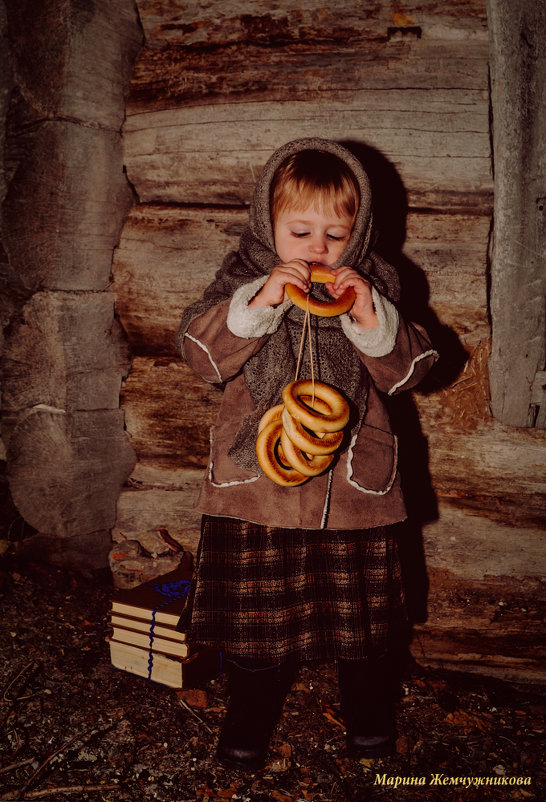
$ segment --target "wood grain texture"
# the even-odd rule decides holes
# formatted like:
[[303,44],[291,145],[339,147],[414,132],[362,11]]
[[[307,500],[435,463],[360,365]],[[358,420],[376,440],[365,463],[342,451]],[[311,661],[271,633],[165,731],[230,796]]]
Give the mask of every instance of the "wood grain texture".
[[153,358],[135,357],[131,373],[124,386],[121,401],[125,413],[127,430],[141,465],[151,465],[158,469],[177,470],[203,467],[208,463],[209,443],[209,430],[217,415],[221,398],[221,392],[198,377],[179,359],[175,360],[167,357]]
[[61,118],[89,123],[118,132],[124,116],[124,98],[136,55],[140,48],[142,39],[133,4],[124,0],[109,0],[108,4],[92,3],[74,3],[69,0],[50,0],[46,3],[24,2],[17,0],[6,0],[11,55],[14,64],[18,87],[25,106],[24,115],[27,123]]
[[8,1],[5,5],[13,85],[7,122],[5,157],[7,190],[3,206],[3,243],[7,259],[0,259],[1,281],[11,299],[4,360],[2,425],[11,495],[22,518],[38,532],[25,548],[30,555],[34,547],[49,562],[69,568],[94,568],[108,566],[106,543],[115,519],[117,497],[136,460],[128,439],[118,401],[121,381],[129,366],[129,354],[113,308],[113,296],[108,290],[113,252],[133,196],[122,166],[120,132],[128,81],[142,36],[132,0],[114,0],[110,3],[78,3],[62,0],[45,3]]
[[116,296],[116,309],[135,353],[175,354],[174,342],[183,309],[190,303],[200,297],[203,290],[212,280],[225,255],[235,248],[249,214],[245,210],[213,209],[191,210],[166,206],[136,206],[128,216],[119,245],[114,256],[112,289]]
[[546,4],[527,0],[515,4],[504,0],[490,0],[492,56],[491,65],[492,84],[493,148],[496,170],[495,203],[495,234],[492,251],[491,284],[492,337],[491,370],[492,407],[495,415],[510,426],[546,426],[546,385],[543,374],[546,362],[546,139],[546,58],[542,33],[546,24]]
[[105,290],[109,282],[113,250],[119,238],[124,218],[134,200],[122,168],[119,134],[95,128],[55,121],[24,129],[10,129],[8,137],[7,158],[13,172],[4,204],[4,246],[9,258],[7,281],[13,292],[24,297],[43,288],[63,290]]
[[409,205],[437,207],[464,205],[466,194],[478,195],[480,205],[490,204],[491,185],[487,104],[485,98],[475,121],[453,116],[453,110],[472,105],[467,90],[416,93],[411,104],[409,93],[386,90],[384,94],[358,88],[343,100],[298,102],[246,102],[212,106],[192,106],[128,116],[124,129],[124,158],[130,179],[141,201],[234,204],[248,203],[258,174],[269,155],[287,140],[316,135],[317,131],[327,138],[360,143],[378,151],[395,167],[407,189]]
[[62,539],[111,529],[115,522],[117,498],[124,482],[134,466],[134,455],[123,429],[123,413],[119,410],[76,411],[69,413],[62,409],[39,404],[21,414],[12,432],[7,450],[11,494],[17,508],[26,521],[38,531],[59,538],[57,551],[62,551]]
[[482,581],[469,581],[444,568],[428,567],[430,587],[428,599],[429,610],[427,622],[415,624],[411,652],[420,665],[444,668],[488,676],[516,683],[545,683],[545,648],[536,635],[541,629],[545,612],[541,579],[536,577],[486,576]]
[[277,3],[273,9],[234,2],[204,9],[197,2],[175,3],[143,0],[138,4],[146,38],[132,81],[124,129],[125,159],[131,179],[142,202],[247,203],[258,171],[272,151],[289,139],[317,134],[340,140],[353,140],[378,150],[400,173],[412,205],[446,208],[467,205],[483,209],[491,205],[491,190],[488,103],[488,45],[485,6],[480,2],[407,5],[404,10],[384,4],[342,2],[334,13],[319,2]]
[[297,6],[290,0],[279,0],[267,7],[262,3],[233,0],[205,4],[196,0],[136,0],[148,47],[161,47],[168,43],[180,43],[187,47],[212,47],[227,43],[248,42],[271,46],[289,42],[321,41],[343,43],[361,43],[376,39],[385,39],[389,34],[389,28],[394,28],[402,34],[403,29],[421,26],[422,33],[427,30],[433,35],[447,39],[458,39],[486,32],[486,3],[482,0],[445,0],[441,3],[430,0],[422,0],[418,3],[390,4],[366,0],[356,3],[349,0],[339,0],[334,9],[328,7],[320,0],[299,0]]
[[[346,43],[306,42],[297,46],[281,44],[267,50],[253,42],[219,45],[213,49],[183,48],[178,45],[165,46],[160,49],[146,48],[142,51],[133,76],[127,107],[131,115],[152,111],[161,111],[188,105],[195,106],[244,102],[297,100],[301,102],[344,99],[360,88],[366,87],[376,92],[388,108],[387,90],[398,92],[398,102],[407,95],[407,109],[426,91],[468,90],[470,94],[465,109],[452,109],[454,117],[460,110],[464,118],[471,119],[473,98],[475,113],[479,111],[487,78],[487,37],[483,36],[480,41],[460,41],[440,42],[428,40],[367,42],[362,49]],[[433,63],[437,70],[429,69]]]
[[118,409],[121,380],[129,372],[130,356],[119,325],[114,316],[114,298],[112,293],[65,293],[49,291],[35,294],[23,308],[21,318],[11,328],[7,335],[3,356],[3,375],[4,385],[3,408],[5,414],[14,415],[41,403],[67,410]]

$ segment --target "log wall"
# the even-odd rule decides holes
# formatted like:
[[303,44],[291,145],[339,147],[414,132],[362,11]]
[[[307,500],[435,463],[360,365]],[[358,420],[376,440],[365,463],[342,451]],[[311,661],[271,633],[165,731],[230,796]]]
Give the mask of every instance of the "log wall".
[[[140,42],[132,2],[96,3],[86,8],[57,0],[37,15],[33,3],[6,2],[15,90],[9,80],[1,89],[11,93],[3,270],[11,292],[1,314],[13,322],[7,333],[4,376],[4,432],[12,467],[11,483],[20,508],[36,530],[71,539],[83,553],[105,540],[118,490],[133,461],[123,433],[123,414],[137,462],[119,497],[111,561],[121,582],[131,583],[169,568],[181,548],[196,549],[199,519],[194,504],[207,459],[209,427],[218,409],[219,391],[203,383],[175,356],[173,341],[183,307],[200,295],[245,225],[248,203],[257,172],[274,149],[294,137],[316,134],[353,143],[372,176],[382,249],[401,269],[405,311],[426,323],[443,357],[432,380],[422,391],[392,404],[393,421],[400,432],[410,519],[399,531],[409,602],[417,630],[412,652],[422,663],[449,665],[523,681],[544,679],[537,631],[543,619],[544,434],[501,424],[491,414],[488,368],[490,341],[488,254],[493,213],[488,26],[484,0],[337,3],[334,9],[314,1],[262,3],[137,0],[145,41],[131,82],[123,131],[123,157],[118,145],[126,79]],[[134,359],[117,409],[117,392],[129,362],[111,307],[112,293]],[[135,197],[114,256],[112,283],[109,263],[123,219]],[[120,167],[122,159],[135,195],[129,195]],[[34,493],[25,492],[39,476],[46,477]],[[27,220],[40,221],[29,237]]]
[[123,172],[120,131],[128,82],[142,38],[135,7],[130,0],[91,4],[54,0],[45,4],[7,0],[2,6],[9,80],[1,89],[6,102],[5,183],[2,187],[2,241],[5,255],[0,260],[0,310],[5,331],[2,372],[2,432],[11,496],[20,515],[33,534],[18,545],[21,553],[74,569],[104,568],[108,563],[117,497],[136,461],[118,404],[121,383],[130,366],[130,354],[123,331],[115,317],[114,297],[109,288],[112,254],[134,196]]
[[490,342],[488,254],[493,213],[488,31],[485,3],[481,0],[380,3],[339,1],[334,10],[312,0],[281,0],[272,7],[233,0],[206,6],[194,1],[137,0],[146,42],[133,76],[123,132],[124,162],[139,202],[128,216],[113,264],[118,314],[135,355],[121,398],[138,463],[117,504],[116,559],[126,564],[130,581],[168,563],[172,540],[195,552],[199,520],[193,506],[207,460],[209,428],[218,407],[220,393],[197,378],[175,355],[173,341],[183,307],[198,297],[241,232],[256,174],[274,149],[291,138],[317,134],[350,143],[359,151],[372,177],[383,251],[399,266],[404,290],[404,311],[425,322],[442,356],[437,371],[423,390],[393,403],[392,416],[401,436],[410,519],[399,531],[410,606],[417,627],[413,655],[426,664],[444,664],[520,681],[544,679],[541,649],[534,634],[543,617],[544,432],[506,426],[492,417],[488,373]]

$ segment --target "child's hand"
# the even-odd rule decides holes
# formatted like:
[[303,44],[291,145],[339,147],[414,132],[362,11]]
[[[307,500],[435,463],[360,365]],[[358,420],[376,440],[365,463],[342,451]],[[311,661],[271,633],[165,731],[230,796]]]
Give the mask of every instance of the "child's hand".
[[371,287],[370,283],[354,270],[348,266],[343,266],[333,271],[337,275],[334,284],[330,283],[326,284],[327,289],[334,298],[338,298],[347,288],[351,287],[354,289],[356,296],[354,303],[349,312],[350,317],[363,329],[368,330],[377,327],[379,323],[373,303]]
[[249,306],[253,307],[266,306],[276,306],[282,303],[285,299],[285,285],[289,283],[293,284],[307,293],[310,291],[311,284],[310,279],[310,268],[307,262],[299,259],[295,259],[285,264],[281,264],[275,267],[271,272],[266,282],[261,289],[250,302]]

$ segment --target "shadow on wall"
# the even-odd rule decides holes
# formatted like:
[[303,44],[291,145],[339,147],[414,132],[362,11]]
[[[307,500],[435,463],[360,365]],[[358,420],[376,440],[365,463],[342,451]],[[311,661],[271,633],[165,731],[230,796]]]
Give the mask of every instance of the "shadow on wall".
[[[454,331],[439,320],[429,305],[429,288],[425,272],[402,253],[406,235],[406,222],[408,211],[407,194],[398,172],[385,156],[373,147],[354,141],[342,141],[344,145],[359,159],[369,176],[372,189],[374,219],[376,230],[375,248],[384,258],[398,269],[401,282],[401,300],[397,306],[405,317],[424,326],[441,357],[419,388],[420,393],[430,393],[450,386],[464,367],[468,354]],[[416,406],[410,393],[403,393],[387,400],[393,428],[399,439],[399,465],[409,518],[398,526],[398,542],[410,625],[427,621],[428,582],[422,532],[423,524],[438,519],[438,506],[429,471],[428,443],[422,431]]]

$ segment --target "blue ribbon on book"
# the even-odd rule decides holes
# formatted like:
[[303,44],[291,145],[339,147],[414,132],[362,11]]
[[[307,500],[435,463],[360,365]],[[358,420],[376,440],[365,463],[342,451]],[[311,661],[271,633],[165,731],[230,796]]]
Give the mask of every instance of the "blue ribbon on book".
[[164,607],[172,602],[183,598],[188,595],[191,584],[190,580],[180,580],[175,582],[159,583],[154,583],[153,587],[156,592],[167,597],[165,601],[156,606],[152,611],[152,617],[149,635],[148,679],[150,681],[153,667],[153,653],[152,649],[154,637],[155,621],[156,613]]

